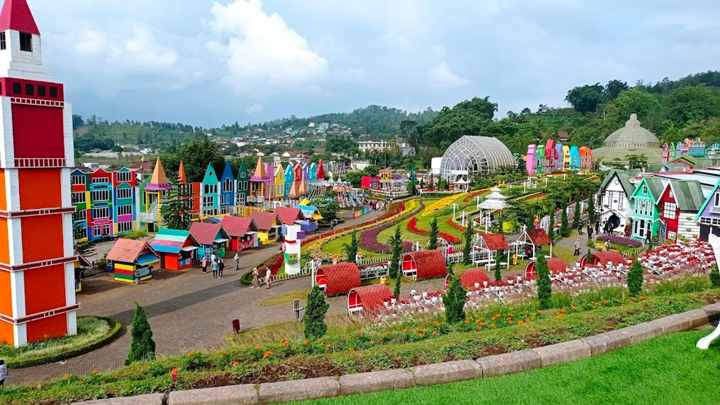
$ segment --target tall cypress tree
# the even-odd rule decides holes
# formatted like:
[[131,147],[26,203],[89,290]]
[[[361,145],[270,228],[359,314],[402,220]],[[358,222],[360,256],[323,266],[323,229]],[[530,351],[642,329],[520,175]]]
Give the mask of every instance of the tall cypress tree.
[[185,230],[190,226],[192,218],[190,212],[190,200],[183,186],[178,184],[172,184],[167,197],[161,207],[160,213],[163,219],[164,225],[169,228]]
[[399,224],[398,225],[393,236],[392,236],[390,241],[392,250],[391,262],[389,268],[389,276],[392,278],[399,277],[399,264],[400,258],[402,251],[402,241]]
[[434,217],[432,223],[431,221],[430,234],[428,248],[430,250],[436,250],[438,247],[438,230],[437,217]]
[[304,333],[306,338],[312,340],[320,338],[325,335],[327,331],[327,327],[325,323],[325,316],[329,307],[325,300],[325,296],[322,290],[317,286],[315,286],[308,295],[305,315],[304,318]]
[[551,283],[550,273],[545,258],[544,252],[538,250],[536,257],[536,264],[535,262],[537,282],[536,280],[539,305],[540,309],[547,309],[551,307],[552,284]]
[[472,251],[472,245],[474,233],[473,228],[473,222],[472,218],[469,218],[467,227],[466,228],[464,237],[465,241],[463,252],[463,264],[468,265],[472,264],[472,259],[471,255]]
[[443,297],[443,302],[445,306],[446,316],[446,320],[448,324],[454,324],[462,322],[465,320],[465,312],[464,308],[467,297],[467,293],[460,283],[459,278],[452,274],[450,284],[448,289]]
[[719,271],[717,266],[713,266],[709,274],[710,281],[712,286],[716,288],[720,287],[720,271]]
[[398,299],[399,301],[401,291],[402,277],[402,275],[399,271],[398,274],[395,280],[393,295],[397,301]]
[[501,281],[502,279],[502,273],[500,261],[501,258],[504,257],[504,251],[499,251],[498,254],[498,259],[496,260],[495,271],[494,276],[496,281]]
[[554,240],[555,236],[555,229],[554,231],[555,223],[555,213],[554,208],[550,214],[550,217],[548,231],[548,235],[551,241]]
[[153,334],[144,309],[137,303],[132,322],[131,333],[131,346],[125,364],[128,365],[134,362],[151,360],[155,359],[156,346],[153,338]]
[[627,285],[629,292],[631,296],[637,296],[641,293],[644,281],[643,271],[642,267],[636,257],[633,262],[632,266],[628,274]]
[[595,203],[595,197],[596,196],[592,195],[588,199],[588,224],[592,226],[594,225],[597,220],[596,214]]
[[560,236],[563,237],[568,237],[570,234],[570,230],[569,226],[568,221],[567,207],[564,207],[562,211],[560,232]]
[[575,204],[572,226],[573,229],[579,229],[580,227],[581,214],[580,209],[580,204],[579,202]]
[[346,254],[347,262],[352,263],[357,263],[357,257],[359,246],[357,236],[357,231],[353,231],[351,235],[351,239],[350,244],[345,244],[344,248]]

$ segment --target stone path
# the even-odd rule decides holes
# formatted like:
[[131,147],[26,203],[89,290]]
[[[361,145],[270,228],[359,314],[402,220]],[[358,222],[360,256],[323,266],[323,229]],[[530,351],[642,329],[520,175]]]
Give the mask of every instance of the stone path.
[[[231,321],[239,318],[243,329],[294,320],[295,316],[290,304],[266,307],[257,305],[264,299],[292,291],[309,288],[311,281],[307,278],[282,282],[270,290],[242,287],[239,280],[241,275],[281,250],[278,245],[241,254],[241,271],[235,272],[231,258],[226,261],[224,280],[214,280],[210,273],[205,274],[198,268],[184,273],[158,272],[152,281],[141,285],[133,286],[113,282],[107,273],[83,281],[83,292],[77,296],[80,306],[79,315],[92,315],[105,316],[120,321],[125,326],[130,324],[136,302],[145,308],[152,326],[158,354],[165,355],[183,354],[189,351],[217,347],[224,343],[224,337],[232,332]],[[122,336],[109,345],[87,354],[63,362],[10,371],[9,384],[32,383],[66,374],[82,374],[97,370],[109,370],[122,366],[130,344],[130,334],[125,330]],[[338,297],[330,300],[330,314],[345,312],[346,297]],[[367,222],[383,213],[377,212],[346,222],[351,225]]]

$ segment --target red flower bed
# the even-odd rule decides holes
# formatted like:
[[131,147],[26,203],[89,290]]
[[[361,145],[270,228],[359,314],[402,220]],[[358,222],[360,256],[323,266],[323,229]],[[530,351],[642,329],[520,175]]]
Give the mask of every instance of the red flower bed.
[[426,236],[430,235],[430,232],[426,230],[418,228],[417,225],[417,217],[412,217],[406,226],[407,230],[417,235]]
[[455,222],[452,218],[447,218],[449,219],[445,222],[449,225],[455,229],[461,232],[463,232],[465,231],[465,227]]
[[440,231],[439,233],[438,231],[438,236],[446,241],[451,244],[458,244],[462,242],[462,239],[450,234]]

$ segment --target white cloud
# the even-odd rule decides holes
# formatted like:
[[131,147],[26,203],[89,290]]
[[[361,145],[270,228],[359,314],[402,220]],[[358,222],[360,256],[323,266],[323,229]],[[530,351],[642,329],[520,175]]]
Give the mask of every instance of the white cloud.
[[431,68],[428,74],[430,82],[434,87],[446,89],[451,89],[465,86],[470,83],[468,80],[453,72],[447,62],[444,61]]
[[208,48],[226,58],[230,81],[237,90],[247,92],[262,87],[287,88],[312,81],[324,75],[328,68],[327,60],[313,51],[304,37],[288,26],[280,15],[266,13],[260,0],[234,0],[226,6],[215,2],[211,8],[212,18],[210,25],[218,33],[225,36],[224,40],[209,42]]
[[244,110],[248,114],[256,114],[260,113],[264,111],[264,107],[262,104],[256,103],[249,106]]

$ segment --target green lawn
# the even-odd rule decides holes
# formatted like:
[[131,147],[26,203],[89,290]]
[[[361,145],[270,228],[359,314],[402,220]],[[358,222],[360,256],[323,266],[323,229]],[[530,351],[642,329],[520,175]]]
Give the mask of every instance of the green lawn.
[[573,363],[519,374],[486,379],[473,380],[459,383],[304,402],[308,404],[539,404],[720,404],[720,391],[717,386],[720,379],[720,346],[716,345],[707,352],[696,350],[695,344],[699,338],[708,334],[709,330],[685,332],[660,338],[602,356]]

